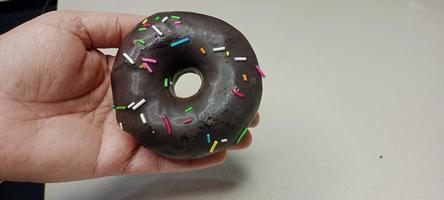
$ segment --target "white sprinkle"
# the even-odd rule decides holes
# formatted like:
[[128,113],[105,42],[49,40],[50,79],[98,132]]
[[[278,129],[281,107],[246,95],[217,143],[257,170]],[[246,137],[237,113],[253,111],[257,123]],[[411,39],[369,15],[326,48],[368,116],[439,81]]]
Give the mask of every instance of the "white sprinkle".
[[154,30],[159,36],[163,36],[163,33],[154,25],[150,26],[153,28],[151,29],[155,29]]
[[213,48],[213,52],[215,52],[224,51],[225,49],[225,47],[223,46],[221,47],[219,47]]
[[152,130],[152,134],[155,134],[155,132],[156,131]]
[[135,64],[134,60],[127,54],[125,53],[123,53],[123,55],[127,60],[129,62],[132,64]]
[[247,57],[234,57],[234,60],[237,61],[246,61],[247,59]]
[[162,19],[162,23],[164,23],[168,20],[168,16],[166,16]]
[[119,122],[119,125],[122,130],[123,130],[123,126],[122,122]]
[[225,138],[220,140],[222,141],[220,142],[227,142],[227,139]]
[[135,110],[147,101],[144,99],[141,100],[131,108],[134,110]]
[[135,105],[135,102],[131,102],[127,107],[128,109]]
[[141,119],[143,124],[146,124],[147,122],[145,117],[143,113],[141,113],[140,116]]

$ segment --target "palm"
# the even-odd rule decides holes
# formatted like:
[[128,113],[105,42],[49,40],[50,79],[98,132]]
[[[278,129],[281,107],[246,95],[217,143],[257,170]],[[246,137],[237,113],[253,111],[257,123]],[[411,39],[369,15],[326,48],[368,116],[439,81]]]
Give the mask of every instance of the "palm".
[[[130,161],[138,145],[129,135],[123,133],[115,123],[114,114],[111,108],[112,101],[111,97],[109,73],[112,58],[106,56],[94,49],[86,49],[82,40],[81,36],[72,34],[67,30],[57,26],[60,22],[58,18],[50,21],[37,21],[14,31],[22,33],[14,41],[24,44],[34,44],[10,53],[12,55],[26,55],[19,57],[1,57],[8,72],[2,75],[2,80],[8,79],[7,83],[2,83],[1,100],[3,113],[9,113],[1,118],[13,119],[17,122],[1,128],[20,136],[12,139],[23,141],[21,146],[12,153],[21,154],[34,146],[33,154],[20,163],[32,167],[37,167],[43,174],[45,170],[50,173],[59,170],[67,180],[85,177],[71,177],[70,175],[82,174],[86,177],[101,175],[101,171],[119,173],[120,168]],[[20,43],[8,44],[2,45],[2,52],[8,52],[7,48]],[[12,36],[7,34],[2,42],[9,42],[7,37]]]
[[[0,76],[0,112],[4,113],[0,118],[0,132],[2,138],[0,146],[6,147],[6,151],[0,151],[0,160],[11,158],[19,158],[0,166],[0,174],[0,178],[5,175],[1,171],[11,174],[16,174],[16,179],[21,180],[53,181],[72,180],[119,174],[131,174],[158,171],[174,171],[205,167],[221,162],[224,157],[224,153],[207,158],[190,161],[178,161],[163,159],[139,145],[132,137],[121,130],[115,121],[114,112],[111,108],[112,100],[110,79],[109,75],[113,60],[113,56],[106,56],[95,48],[100,47],[113,47],[118,45],[123,37],[141,18],[136,16],[123,16],[66,12],[46,15],[14,30],[0,37],[0,58],[3,64]],[[90,30],[93,22],[98,24],[98,34]],[[16,166],[24,166],[33,173],[23,173],[23,169]],[[83,18],[75,17],[80,14],[95,15]],[[111,30],[101,30],[106,27]],[[121,23],[124,18],[126,24]],[[109,35],[107,31],[115,33]]]

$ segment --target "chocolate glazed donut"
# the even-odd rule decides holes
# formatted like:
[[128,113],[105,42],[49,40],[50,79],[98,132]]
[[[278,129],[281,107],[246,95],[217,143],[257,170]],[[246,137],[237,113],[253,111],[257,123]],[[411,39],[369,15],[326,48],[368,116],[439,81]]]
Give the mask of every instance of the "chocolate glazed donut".
[[[259,67],[257,59],[251,46],[245,37],[236,29],[224,21],[205,15],[186,12],[162,12],[151,16],[139,23],[135,28],[124,40],[118,52],[111,74],[113,97],[115,105],[117,121],[122,129],[132,135],[145,147],[162,156],[177,159],[188,159],[202,157],[222,150],[241,141],[247,131],[247,127],[254,117],[260,103],[262,92],[262,82],[261,78],[265,76]],[[190,72],[201,76],[202,84],[198,92],[193,96],[186,98],[177,97],[173,87],[177,79],[182,75]]]

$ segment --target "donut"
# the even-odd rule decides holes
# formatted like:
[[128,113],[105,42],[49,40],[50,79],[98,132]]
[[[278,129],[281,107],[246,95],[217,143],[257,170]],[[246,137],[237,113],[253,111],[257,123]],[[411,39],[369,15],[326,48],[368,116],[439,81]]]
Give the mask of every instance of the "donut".
[[[256,56],[250,44],[243,34],[229,24],[219,19],[206,15],[188,12],[161,12],[148,17],[139,23],[124,39],[117,53],[111,74],[112,91],[117,122],[122,129],[133,136],[142,146],[163,157],[175,159],[191,159],[203,157],[223,150],[230,146],[241,142],[248,130],[248,125],[253,119],[259,107],[262,94],[262,78],[266,76],[259,66]],[[174,86],[179,77],[186,73],[196,73],[201,79],[202,83],[197,93],[187,98],[178,97],[174,90]]]

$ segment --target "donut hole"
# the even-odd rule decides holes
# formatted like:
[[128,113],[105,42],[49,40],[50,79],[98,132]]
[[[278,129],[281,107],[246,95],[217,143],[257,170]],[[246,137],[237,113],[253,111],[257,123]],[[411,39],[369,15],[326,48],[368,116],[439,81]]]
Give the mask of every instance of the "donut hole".
[[203,79],[201,74],[197,69],[193,68],[188,68],[186,69],[181,71],[177,73],[176,74],[173,78],[173,87],[170,87],[170,91],[173,95],[174,96],[180,98],[188,98],[193,96],[197,94],[201,88],[202,87]]

